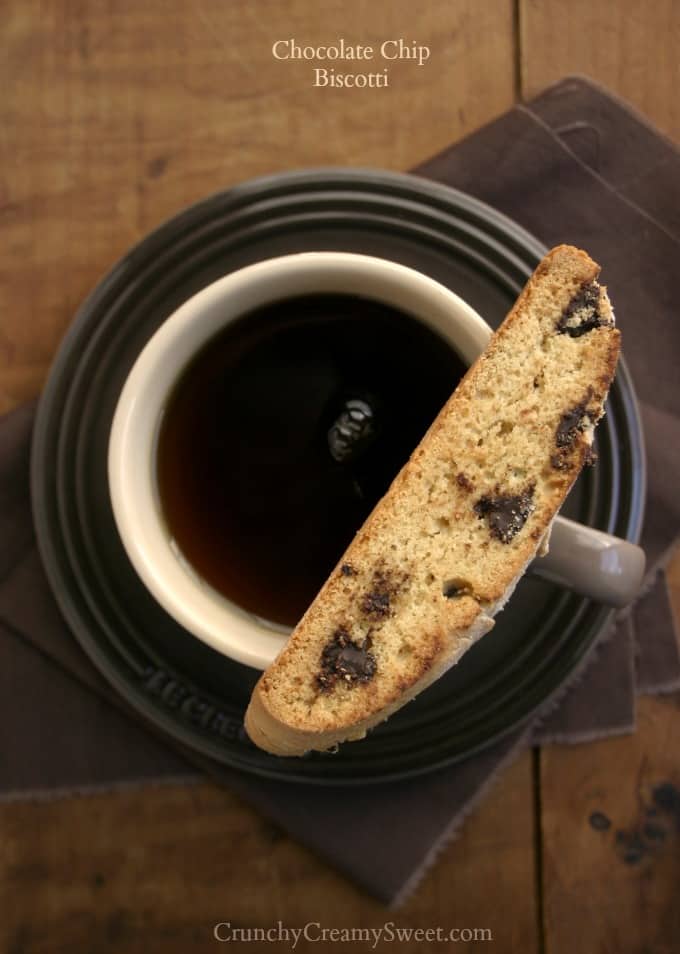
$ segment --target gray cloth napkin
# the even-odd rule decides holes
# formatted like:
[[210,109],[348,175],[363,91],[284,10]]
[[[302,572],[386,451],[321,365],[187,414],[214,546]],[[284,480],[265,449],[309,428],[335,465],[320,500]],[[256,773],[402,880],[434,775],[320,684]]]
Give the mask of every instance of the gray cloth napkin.
[[674,386],[674,366],[680,353],[680,332],[673,320],[673,303],[679,290],[675,267],[680,253],[680,155],[624,105],[586,81],[570,78],[526,106],[520,106],[418,169],[418,173],[473,193],[515,218],[549,245],[565,241],[584,246],[607,265],[604,278],[616,291],[617,318],[624,331],[625,349],[644,408],[650,469],[649,500],[643,541],[651,560],[645,595],[630,614],[600,640],[587,661],[533,723],[460,764],[419,779],[360,789],[310,789],[305,786],[255,779],[224,768],[182,748],[139,720],[91,665],[69,633],[54,604],[35,548],[28,495],[28,454],[34,407],[24,406],[0,421],[0,633],[4,664],[0,669],[0,798],[50,797],[157,781],[189,781],[207,774],[230,788],[383,901],[398,905],[410,892],[506,763],[527,744],[580,741],[633,730],[635,692],[661,692],[680,687],[680,654],[663,569],[680,530],[680,508],[672,490],[680,471],[680,396]]

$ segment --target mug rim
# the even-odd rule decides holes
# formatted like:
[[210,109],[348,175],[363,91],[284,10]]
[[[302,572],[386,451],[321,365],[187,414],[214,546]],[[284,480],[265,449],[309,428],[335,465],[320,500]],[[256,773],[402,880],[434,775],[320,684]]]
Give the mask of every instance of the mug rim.
[[146,343],[128,374],[118,398],[109,437],[107,462],[110,496],[115,522],[127,555],[152,596],[184,628],[217,651],[238,662],[260,670],[269,666],[285,643],[287,631],[239,607],[201,579],[173,541],[164,520],[155,477],[156,444],[162,416],[172,389],[193,357],[225,326],[266,303],[306,293],[330,292],[367,297],[399,308],[438,331],[468,366],[484,348],[493,331],[462,297],[423,273],[387,259],[354,253],[322,251],[298,253],[262,260],[220,278],[194,294],[171,313]]

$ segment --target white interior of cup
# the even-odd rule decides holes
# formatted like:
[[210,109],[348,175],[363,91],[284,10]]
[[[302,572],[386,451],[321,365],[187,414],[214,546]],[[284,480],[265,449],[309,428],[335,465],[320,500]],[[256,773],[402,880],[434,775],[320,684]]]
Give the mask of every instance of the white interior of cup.
[[273,301],[312,293],[338,293],[362,296],[390,304],[420,319],[447,340],[465,363],[470,364],[484,348],[491,334],[490,328],[472,308],[451,291],[415,270],[378,258],[339,252],[316,252],[286,256],[260,262],[218,280],[188,300],[167,319],[145,346],[126,380],[116,408],[109,443],[108,466],[110,491],[115,519],[126,550],[136,570],[154,597],[182,626],[215,649],[244,664],[263,670],[272,662],[286,640],[285,631],[239,608],[206,583],[182,557],[164,522],[156,484],[155,464],[157,439],[166,402],[181,373],[200,348],[227,325],[243,315]]

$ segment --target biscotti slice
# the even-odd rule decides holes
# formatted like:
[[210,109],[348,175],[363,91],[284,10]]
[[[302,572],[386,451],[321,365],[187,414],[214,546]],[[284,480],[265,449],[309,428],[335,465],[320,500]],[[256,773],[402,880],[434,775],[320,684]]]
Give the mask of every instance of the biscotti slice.
[[549,532],[551,522],[585,462],[590,461],[593,428],[600,417],[619,355],[620,337],[605,289],[597,283],[600,268],[582,250],[562,245],[546,255],[481,357],[475,362],[359,532],[280,653],[256,685],[244,722],[250,738],[261,748],[279,755],[297,755],[359,738],[443,674],[481,636],[486,633]]

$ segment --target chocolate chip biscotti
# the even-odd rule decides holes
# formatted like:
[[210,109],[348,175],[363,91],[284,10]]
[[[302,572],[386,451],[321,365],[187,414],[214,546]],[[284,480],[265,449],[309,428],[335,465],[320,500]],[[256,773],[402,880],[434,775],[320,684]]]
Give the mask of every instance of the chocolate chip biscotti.
[[552,520],[585,462],[590,461],[593,430],[600,417],[618,359],[620,338],[605,288],[598,284],[599,268],[584,251],[561,245],[545,257],[482,355],[469,370],[383,498],[362,527],[274,663],[257,682],[246,716],[246,731],[258,746],[277,755],[297,755],[360,737],[445,673],[479,637],[488,632],[527,566],[546,541]]

